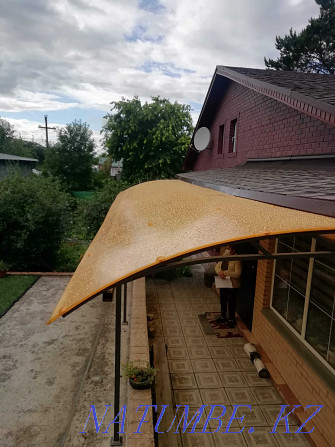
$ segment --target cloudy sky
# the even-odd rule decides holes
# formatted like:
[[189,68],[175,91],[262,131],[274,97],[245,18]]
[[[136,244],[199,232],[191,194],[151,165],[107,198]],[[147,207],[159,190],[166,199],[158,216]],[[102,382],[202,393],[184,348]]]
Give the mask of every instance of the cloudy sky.
[[[290,27],[299,31],[307,24],[309,17],[317,17],[319,9],[313,0],[51,0],[0,0],[0,117],[8,120],[22,137],[44,144],[44,133],[37,126],[44,123],[44,114],[48,115],[49,125],[58,126],[80,119],[88,123],[98,136],[101,128],[103,117],[110,109],[110,102],[119,100],[123,96],[131,99],[135,94],[145,101],[157,95],[191,105],[193,118],[196,121],[216,65],[238,66],[264,68],[263,57],[277,57],[274,43],[276,35],[285,35]],[[51,131],[51,140],[55,138],[55,132]]]

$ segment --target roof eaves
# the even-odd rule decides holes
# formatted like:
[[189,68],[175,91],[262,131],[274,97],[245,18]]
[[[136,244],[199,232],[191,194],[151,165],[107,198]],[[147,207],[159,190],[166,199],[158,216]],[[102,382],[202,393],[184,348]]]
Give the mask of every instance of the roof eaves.
[[305,114],[331,125],[335,125],[335,107],[330,104],[327,104],[314,98],[304,95],[295,91],[249,77],[234,70],[228,67],[222,66],[218,66],[216,72],[217,74],[228,78],[262,94],[277,100]]

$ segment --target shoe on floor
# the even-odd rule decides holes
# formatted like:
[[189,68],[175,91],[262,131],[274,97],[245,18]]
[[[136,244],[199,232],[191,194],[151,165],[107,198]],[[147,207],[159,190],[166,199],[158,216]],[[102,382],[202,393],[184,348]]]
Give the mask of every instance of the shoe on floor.
[[216,323],[221,324],[227,323],[228,320],[225,318],[221,316],[220,316],[215,319]]
[[236,324],[237,323],[233,320],[229,320],[227,324],[228,328],[235,328]]

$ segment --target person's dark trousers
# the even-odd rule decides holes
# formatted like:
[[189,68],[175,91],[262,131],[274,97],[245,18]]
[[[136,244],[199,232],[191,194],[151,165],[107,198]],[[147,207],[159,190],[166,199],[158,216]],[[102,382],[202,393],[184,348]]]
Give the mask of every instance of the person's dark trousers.
[[220,295],[221,313],[221,317],[225,319],[226,319],[227,306],[228,306],[229,316],[229,320],[235,321],[236,301],[237,293],[238,289],[236,288],[231,288],[233,289],[227,288],[220,288]]

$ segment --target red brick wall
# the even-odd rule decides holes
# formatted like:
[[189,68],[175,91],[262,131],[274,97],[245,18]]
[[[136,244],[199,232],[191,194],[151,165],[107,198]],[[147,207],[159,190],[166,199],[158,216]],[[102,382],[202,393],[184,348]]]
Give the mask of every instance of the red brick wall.
[[[270,305],[270,301],[272,277],[273,261],[260,261],[258,264],[255,297],[252,332],[262,347],[300,403],[304,408],[308,405],[323,405],[322,411],[310,421],[310,425],[306,425],[306,431],[310,430],[315,426],[315,430],[311,435],[312,439],[318,447],[330,447],[334,445],[333,432],[335,425],[335,395],[314,372],[309,366],[290,345],[273,327],[261,312],[263,308],[268,308]],[[299,410],[298,415],[302,422],[307,419],[306,415]],[[269,246],[274,242],[262,243],[268,250],[272,251],[273,247]]]
[[[199,170],[229,167],[241,164],[249,158],[263,158],[296,155],[305,155],[335,153],[335,128],[320,121],[297,111],[286,105],[231,81],[217,111],[215,120],[210,128],[213,140],[212,148],[204,151],[198,155],[194,170]],[[228,154],[229,142],[230,121],[237,118],[237,128],[236,154]],[[221,124],[225,124],[224,135],[224,142],[222,154],[218,154],[218,144],[219,128]]]

